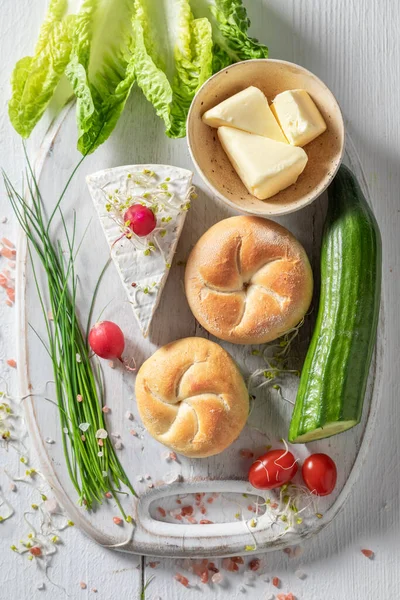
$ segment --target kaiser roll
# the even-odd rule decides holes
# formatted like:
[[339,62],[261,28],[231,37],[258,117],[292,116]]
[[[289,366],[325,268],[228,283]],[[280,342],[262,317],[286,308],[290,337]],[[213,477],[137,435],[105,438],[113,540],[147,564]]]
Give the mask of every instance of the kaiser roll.
[[295,237],[286,229],[273,221],[258,217],[239,216],[222,220],[210,228],[198,241],[188,259],[185,275],[185,287],[187,299],[194,316],[205,329],[216,337],[237,344],[260,344],[274,340],[298,324],[308,310],[311,301],[313,288],[313,276],[305,250]]
[[237,366],[229,354],[217,344],[206,339],[193,337],[177,340],[157,350],[141,367],[137,375],[135,391],[139,412],[144,425],[155,439],[181,454],[191,457],[204,457],[214,455],[223,451],[237,438],[246,422],[249,409],[249,400],[247,388]]

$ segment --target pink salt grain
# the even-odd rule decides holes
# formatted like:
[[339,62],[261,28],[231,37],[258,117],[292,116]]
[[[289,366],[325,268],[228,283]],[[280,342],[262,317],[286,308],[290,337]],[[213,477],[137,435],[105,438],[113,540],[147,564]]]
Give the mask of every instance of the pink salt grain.
[[279,588],[280,586],[280,579],[278,577],[274,577],[272,580],[272,582],[273,586]]
[[81,581],[80,584],[80,588],[84,590],[85,589],[87,588],[87,584],[85,582]]
[[209,520],[205,519],[201,519],[203,520],[200,520],[200,524],[213,524],[213,522]]
[[1,239],[1,243],[5,246],[10,247],[8,248],[14,249],[15,247],[15,246],[8,238],[4,237]]
[[189,516],[193,514],[193,507],[191,506],[183,506],[181,510],[181,515],[184,516]]
[[77,397],[77,402],[79,402],[79,403],[83,401],[83,398],[81,394],[78,394]]
[[251,459],[254,457],[254,453],[249,449],[245,448],[240,450],[239,453],[241,457],[247,459]]
[[210,504],[214,502],[214,498],[211,497],[207,499],[207,503],[208,503]]
[[222,582],[223,578],[222,574],[220,572],[216,572],[211,578],[211,582],[215,584],[218,584]]
[[178,572],[175,576],[175,579],[184,586],[187,587],[189,587],[189,580],[185,577],[179,573]]
[[187,518],[188,522],[192,524],[197,524],[197,520],[194,517],[190,516],[188,517]]
[[234,572],[239,570],[239,568],[237,564],[230,558],[224,558],[222,561],[222,568],[230,572]]
[[374,556],[374,552],[372,550],[366,549],[362,549],[361,551],[364,556],[370,559],[372,559]]
[[102,412],[106,414],[107,414],[112,411],[111,410],[108,406],[107,406],[105,406],[102,408]]
[[157,509],[159,513],[160,513],[162,517],[166,517],[166,513],[165,509],[159,506]]
[[107,492],[106,491],[105,496],[107,499],[111,499],[112,497],[112,496],[111,492]]
[[123,522],[121,518],[119,517],[113,517],[113,522],[117,525],[119,526],[122,525]]
[[13,368],[16,368],[17,366],[17,361],[16,363],[15,359],[8,359],[7,361],[7,365]]
[[249,564],[249,569],[252,571],[258,571],[260,567],[260,560],[257,558],[255,558],[251,560]]

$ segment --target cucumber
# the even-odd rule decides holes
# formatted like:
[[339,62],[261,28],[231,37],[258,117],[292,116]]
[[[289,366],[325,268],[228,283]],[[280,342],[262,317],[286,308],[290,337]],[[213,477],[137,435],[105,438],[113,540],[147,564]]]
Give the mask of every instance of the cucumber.
[[376,220],[352,172],[342,165],[328,191],[328,209],[321,247],[321,290],[319,308],[315,327],[302,371],[288,438],[291,443],[303,443],[328,437],[346,431],[360,422],[370,364],[376,339],[381,290],[381,237]]

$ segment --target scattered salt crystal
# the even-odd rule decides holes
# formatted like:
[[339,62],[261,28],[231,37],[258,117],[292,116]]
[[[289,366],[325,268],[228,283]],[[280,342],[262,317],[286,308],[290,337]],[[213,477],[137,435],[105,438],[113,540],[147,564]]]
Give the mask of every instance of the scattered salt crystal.
[[89,423],[80,423],[78,426],[81,431],[85,432],[89,429],[90,425]]
[[136,477],[136,480],[139,482],[143,482],[144,480],[143,476],[140,475]]
[[84,434],[81,435],[81,439],[84,443],[86,440],[86,438]]
[[117,439],[121,437],[122,436],[118,433],[116,433],[112,432],[111,435],[111,437],[116,438],[117,438]]
[[302,580],[306,578],[307,577],[306,573],[299,569],[300,570],[296,570],[295,573],[296,577]]
[[116,440],[114,444],[114,448],[117,450],[119,450],[123,449],[123,445],[122,441],[118,440]]
[[17,361],[16,363],[15,359],[9,359],[5,362],[7,362],[7,365],[13,368],[16,368],[17,366]]
[[146,474],[145,477],[146,480],[150,480],[151,479],[151,475],[150,474]]
[[97,453],[98,457],[103,457],[104,453],[103,455],[103,451],[100,451]]
[[163,481],[167,484],[169,485],[175,482],[181,481],[181,475],[177,473],[166,473],[163,477]]
[[49,498],[44,502],[44,506],[46,510],[50,513],[54,513],[57,512],[58,508],[58,504],[56,499],[54,498]]
[[67,427],[65,427],[64,426],[63,431],[66,435],[67,433],[68,435],[69,431]]
[[246,591],[246,588],[242,585],[239,587],[239,591],[243,593],[247,592]]
[[274,594],[271,593],[266,599],[267,600],[274,600]]
[[149,483],[147,487],[150,489],[154,488],[154,484],[153,483]]
[[119,517],[113,517],[113,522],[117,525],[121,526],[123,522],[121,518]]
[[97,430],[95,436],[97,439],[101,439],[103,440],[107,438],[108,436],[108,434],[106,430],[101,428]]
[[98,446],[103,447],[104,445],[103,439],[99,438],[98,441]]
[[81,394],[78,394],[76,400],[77,398],[77,402],[79,402],[79,403],[83,401],[83,398]]
[[268,583],[269,581],[270,583],[270,578],[269,577],[265,577],[263,580],[263,581]]
[[81,589],[85,589],[87,588],[87,584],[85,582],[81,581],[80,584]]
[[47,316],[49,321],[53,321],[54,320],[53,313],[50,309],[47,313]]
[[37,587],[38,590],[43,590],[45,589],[45,585],[44,582],[42,582],[38,584]]
[[300,546],[295,546],[292,553],[293,557],[297,558],[303,554],[304,550],[304,548]]
[[91,590],[93,593],[97,593],[98,589],[97,591],[97,588],[91,588]]
[[49,444],[54,444],[55,442],[52,438],[48,437],[46,437],[45,440],[46,443]]
[[111,499],[112,497],[112,496],[111,492],[106,492],[105,495],[106,498]]
[[15,492],[17,488],[16,487],[15,483],[11,482],[9,486],[11,491]]
[[138,435],[136,431],[136,430],[131,429],[130,432],[130,433],[132,436],[136,436],[137,437]]
[[[256,578],[255,574],[252,572],[247,572],[246,575],[247,582],[253,582]],[[249,584],[245,582],[247,586]]]
[[366,549],[362,549],[361,551],[364,556],[370,559],[372,559],[374,556],[374,552],[372,550]]
[[109,361],[108,364],[111,369],[114,369],[115,367],[114,363],[113,361]]
[[218,584],[222,582],[223,578],[222,574],[220,572],[216,572],[211,578],[212,583]]
[[170,460],[175,461],[177,461],[177,456],[175,452],[170,452],[169,455]]
[[134,420],[134,416],[133,415],[131,412],[127,411],[125,415],[125,417],[129,420]]
[[5,216],[3,216],[1,220],[2,225],[3,224],[7,223],[8,218]]
[[77,353],[76,356],[76,361],[79,363],[81,363],[81,357],[79,353]]

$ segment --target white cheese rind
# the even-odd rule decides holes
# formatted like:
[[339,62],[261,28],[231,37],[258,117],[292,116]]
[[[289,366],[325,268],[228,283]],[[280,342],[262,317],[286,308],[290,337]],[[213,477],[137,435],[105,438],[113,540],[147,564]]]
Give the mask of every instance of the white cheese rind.
[[255,86],[250,86],[205,112],[202,118],[203,122],[209,126],[217,128],[221,126],[226,126],[239,129],[267,137],[283,143],[288,143],[282,131],[269,106],[267,99],[261,90]]
[[[192,187],[192,172],[181,168],[165,165],[130,165],[100,171],[87,177],[86,181],[110,249],[113,262],[119,274],[130,303],[144,337],[148,335],[150,325],[161,296],[169,271],[167,264],[171,265],[176,248],[187,215],[187,210],[172,210],[165,202],[166,208],[157,213],[157,228],[162,227],[166,232],[164,236],[156,231],[147,238],[141,238],[134,243],[121,234],[121,228],[106,208],[111,196],[118,190],[118,197],[125,198],[132,196],[142,196],[149,188],[136,184],[133,175],[147,170],[156,173],[156,184],[161,183],[168,177],[168,191],[174,195],[173,204],[177,206],[182,205],[189,201],[189,197]],[[148,255],[144,254],[151,236],[157,236],[154,250]],[[167,222],[162,222],[163,217],[171,219]],[[148,294],[142,291],[147,288]],[[143,245],[137,248],[138,243]]]
[[325,122],[320,112],[307,91],[299,89],[285,91],[276,96],[271,106],[273,112],[290,144],[297,146],[304,146],[309,143],[324,132],[327,127]]
[[269,198],[296,182],[306,165],[308,160],[306,153],[303,149],[239,130],[221,126],[218,130],[218,137],[234,168],[249,192],[261,200]]

